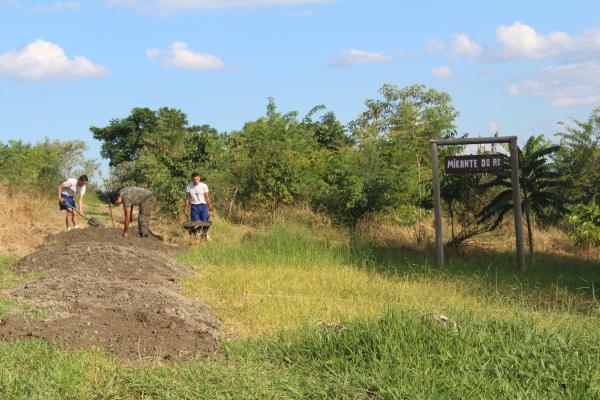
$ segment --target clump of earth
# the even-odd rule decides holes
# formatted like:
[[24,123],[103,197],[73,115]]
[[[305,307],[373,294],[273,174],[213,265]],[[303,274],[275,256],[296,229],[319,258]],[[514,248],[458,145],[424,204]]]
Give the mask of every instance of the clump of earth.
[[102,227],[96,227],[65,232],[49,237],[47,243],[19,261],[13,268],[16,274],[33,274],[36,278],[24,281],[17,287],[9,291],[9,295],[41,312],[42,319],[28,319],[6,318],[0,320],[0,338],[7,340],[34,338],[48,341],[68,350],[93,347],[102,348],[120,358],[130,360],[180,360],[216,351],[219,337],[218,324],[209,306],[183,296],[177,282],[193,272],[190,267],[174,263],[170,257],[174,249],[153,238],[121,237],[121,230]]

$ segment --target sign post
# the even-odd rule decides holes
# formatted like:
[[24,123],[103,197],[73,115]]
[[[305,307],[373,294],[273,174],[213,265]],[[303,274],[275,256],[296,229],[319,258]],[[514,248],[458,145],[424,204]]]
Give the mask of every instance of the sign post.
[[[513,196],[514,219],[518,269],[522,272],[526,271],[525,251],[519,177],[519,166],[517,140],[516,136],[509,137],[475,138],[441,139],[431,139],[433,186],[435,213],[436,243],[437,263],[440,268],[444,267],[443,233],[438,159],[438,146],[451,145],[486,144],[497,143],[508,143],[510,148],[512,192]],[[445,158],[445,168],[448,173],[481,173],[501,171],[504,165],[504,154],[493,154],[491,155],[476,155],[454,156]]]
[[441,199],[440,190],[439,173],[438,160],[438,149],[436,143],[432,142],[431,144],[432,148],[432,160],[433,182],[435,217],[436,243],[437,263],[439,267],[444,268],[443,233],[442,216]]

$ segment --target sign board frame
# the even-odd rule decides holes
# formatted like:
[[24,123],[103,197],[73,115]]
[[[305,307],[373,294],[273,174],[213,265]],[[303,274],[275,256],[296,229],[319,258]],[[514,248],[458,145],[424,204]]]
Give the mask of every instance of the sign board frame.
[[440,268],[444,268],[444,254],[443,237],[442,214],[440,190],[439,166],[438,155],[438,146],[478,144],[509,143],[510,153],[512,190],[513,200],[515,233],[518,269],[523,272],[526,271],[525,248],[523,226],[523,220],[519,179],[519,166],[517,140],[517,136],[509,136],[505,137],[475,138],[437,139],[430,140],[432,157],[432,167],[435,215],[436,245],[437,263]]

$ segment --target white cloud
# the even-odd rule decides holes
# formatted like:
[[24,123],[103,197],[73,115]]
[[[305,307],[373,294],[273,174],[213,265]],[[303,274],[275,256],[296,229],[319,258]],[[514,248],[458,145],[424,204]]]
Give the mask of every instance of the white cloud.
[[488,128],[489,132],[494,134],[498,132],[499,131],[497,122],[495,121],[489,121],[488,124]]
[[450,66],[445,65],[435,68],[431,69],[431,73],[434,77],[441,78],[447,78],[452,76],[453,72]]
[[79,56],[69,59],[61,47],[53,43],[45,41],[41,39],[37,40],[29,44],[18,51],[10,51],[0,55],[0,77],[4,77],[10,79],[23,81],[46,80],[66,80],[107,75],[108,69],[104,66],[94,64],[85,57]]
[[445,49],[445,44],[443,40],[441,38],[437,37],[432,37],[427,40],[426,45],[426,51],[430,54],[436,54],[440,52]]
[[452,48],[453,52],[457,55],[464,54],[472,58],[480,58],[483,52],[483,47],[479,44],[474,41],[466,34],[462,33],[453,35],[453,41]]
[[148,49],[146,52],[146,56],[151,59],[159,57],[162,53],[162,50],[154,48],[155,49]]
[[355,65],[360,64],[376,63],[387,62],[391,60],[391,56],[385,54],[380,52],[369,52],[360,50],[352,49],[347,50],[343,50],[339,51],[337,55],[332,62],[332,65],[337,66]]
[[162,65],[168,67],[199,71],[203,71],[216,70],[224,68],[224,62],[219,58],[213,55],[206,53],[197,53],[189,49],[186,43],[180,42],[176,42],[170,45],[168,50],[163,51],[159,49],[150,49],[146,51],[146,56],[150,59],[160,57]]
[[134,8],[140,10],[158,13],[169,13],[185,11],[205,10],[218,9],[247,7],[266,6],[285,6],[306,4],[329,3],[335,0],[105,0],[106,4],[113,6],[125,6]]
[[600,53],[600,29],[592,29],[585,31],[582,35],[573,37],[564,32],[557,31],[551,32],[546,35],[539,34],[533,27],[524,24],[520,22],[516,22],[509,26],[503,25],[497,28],[496,35],[497,40],[501,47],[497,56],[502,60],[525,59],[538,59],[554,57],[577,56],[583,56]]
[[549,99],[551,105],[558,106],[594,105],[600,103],[600,61],[585,61],[587,62],[548,66],[539,70],[536,79],[526,80],[518,84],[511,84],[508,88],[508,94],[514,96],[537,96]]

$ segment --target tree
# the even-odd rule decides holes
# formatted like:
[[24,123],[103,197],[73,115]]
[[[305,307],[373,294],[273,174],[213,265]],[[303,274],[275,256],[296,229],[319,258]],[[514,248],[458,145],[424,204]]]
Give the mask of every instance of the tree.
[[477,210],[483,207],[485,203],[486,197],[480,187],[482,177],[481,174],[443,174],[441,177],[441,198],[444,202],[447,214],[450,220],[451,237],[448,243],[455,249],[462,243],[467,240],[476,236],[493,230],[493,225],[488,221],[480,221],[477,215]]
[[[431,182],[430,139],[455,137],[456,133],[454,122],[459,112],[451,105],[451,97],[445,92],[427,88],[423,85],[414,85],[403,88],[387,84],[379,90],[381,99],[367,99],[366,109],[350,126],[364,161],[361,166],[378,175],[382,170],[396,182],[392,187],[403,187],[402,191],[395,193],[387,193],[388,196],[396,196],[396,203],[408,202],[417,208],[420,222],[423,218],[422,205],[430,205]],[[419,227],[418,240],[422,239],[424,232]]]
[[600,203],[600,192],[598,188],[600,184],[600,106],[594,110],[586,121],[573,120],[575,126],[571,126],[561,123],[564,131],[559,133],[561,148],[557,154],[557,166],[563,175],[567,177],[565,191],[569,192],[569,197],[575,202],[588,204],[592,202]]
[[243,129],[230,135],[228,139],[229,162],[231,166],[232,177],[238,185],[240,198],[253,205],[273,210],[281,205],[292,204],[301,199],[306,199],[310,181],[315,178],[308,172],[311,166],[310,155],[316,146],[315,139],[297,119],[298,112],[283,114],[278,112],[274,100],[269,98],[266,115],[255,121],[246,123]]
[[158,113],[147,108],[134,108],[131,112],[129,116],[123,119],[114,119],[110,121],[109,125],[103,128],[91,127],[94,138],[102,142],[101,153],[102,157],[109,160],[109,164],[112,168],[124,162],[137,160],[140,151],[144,146],[144,138],[148,133],[157,132],[159,125],[159,118]]
[[5,145],[0,144],[0,176],[3,182],[8,185],[12,195],[18,187],[24,187],[31,188],[36,187],[44,191],[48,191],[62,179],[61,168],[62,167],[60,155],[57,147],[47,140],[39,144],[33,145],[11,140]]
[[315,208],[328,214],[332,219],[334,223],[348,226],[354,229],[361,217],[370,212],[377,212],[390,205],[390,198],[384,194],[390,191],[393,181],[384,173],[368,176],[359,166],[356,152],[349,147],[345,152],[332,155],[328,158],[322,173],[323,179],[312,197],[312,203]]
[[184,189],[191,172],[201,169],[204,174],[217,167],[223,158],[224,146],[224,137],[208,125],[196,126],[189,126],[186,114],[180,110],[171,108],[164,108],[154,111],[148,109],[134,108],[128,118],[112,120],[108,126],[103,128],[91,128],[95,137],[103,141],[102,154],[110,159],[111,173],[109,189],[127,186],[141,186],[152,190],[160,201],[162,210],[174,216],[181,211],[181,201],[185,195]]
[[319,149],[323,149],[332,151],[336,151],[346,146],[350,146],[354,144],[353,138],[347,135],[345,126],[338,120],[333,112],[325,112],[318,121],[313,121],[312,117],[317,112],[325,109],[325,106],[320,105],[313,108],[304,118],[301,124],[301,128],[307,131],[315,140]]
[[[526,218],[530,255],[534,254],[534,243],[532,218],[537,215],[542,219],[554,210],[565,211],[565,199],[561,193],[561,187],[564,183],[561,173],[551,159],[561,147],[557,145],[553,145],[546,141],[543,135],[530,137],[523,148],[519,150],[519,158],[520,174],[519,181],[522,194],[522,202],[521,206]],[[511,177],[510,167],[507,165],[503,171],[496,173],[494,179],[483,185],[482,188],[503,188],[496,196],[479,214],[479,221],[494,219],[492,227],[497,227],[506,213],[513,209]]]

